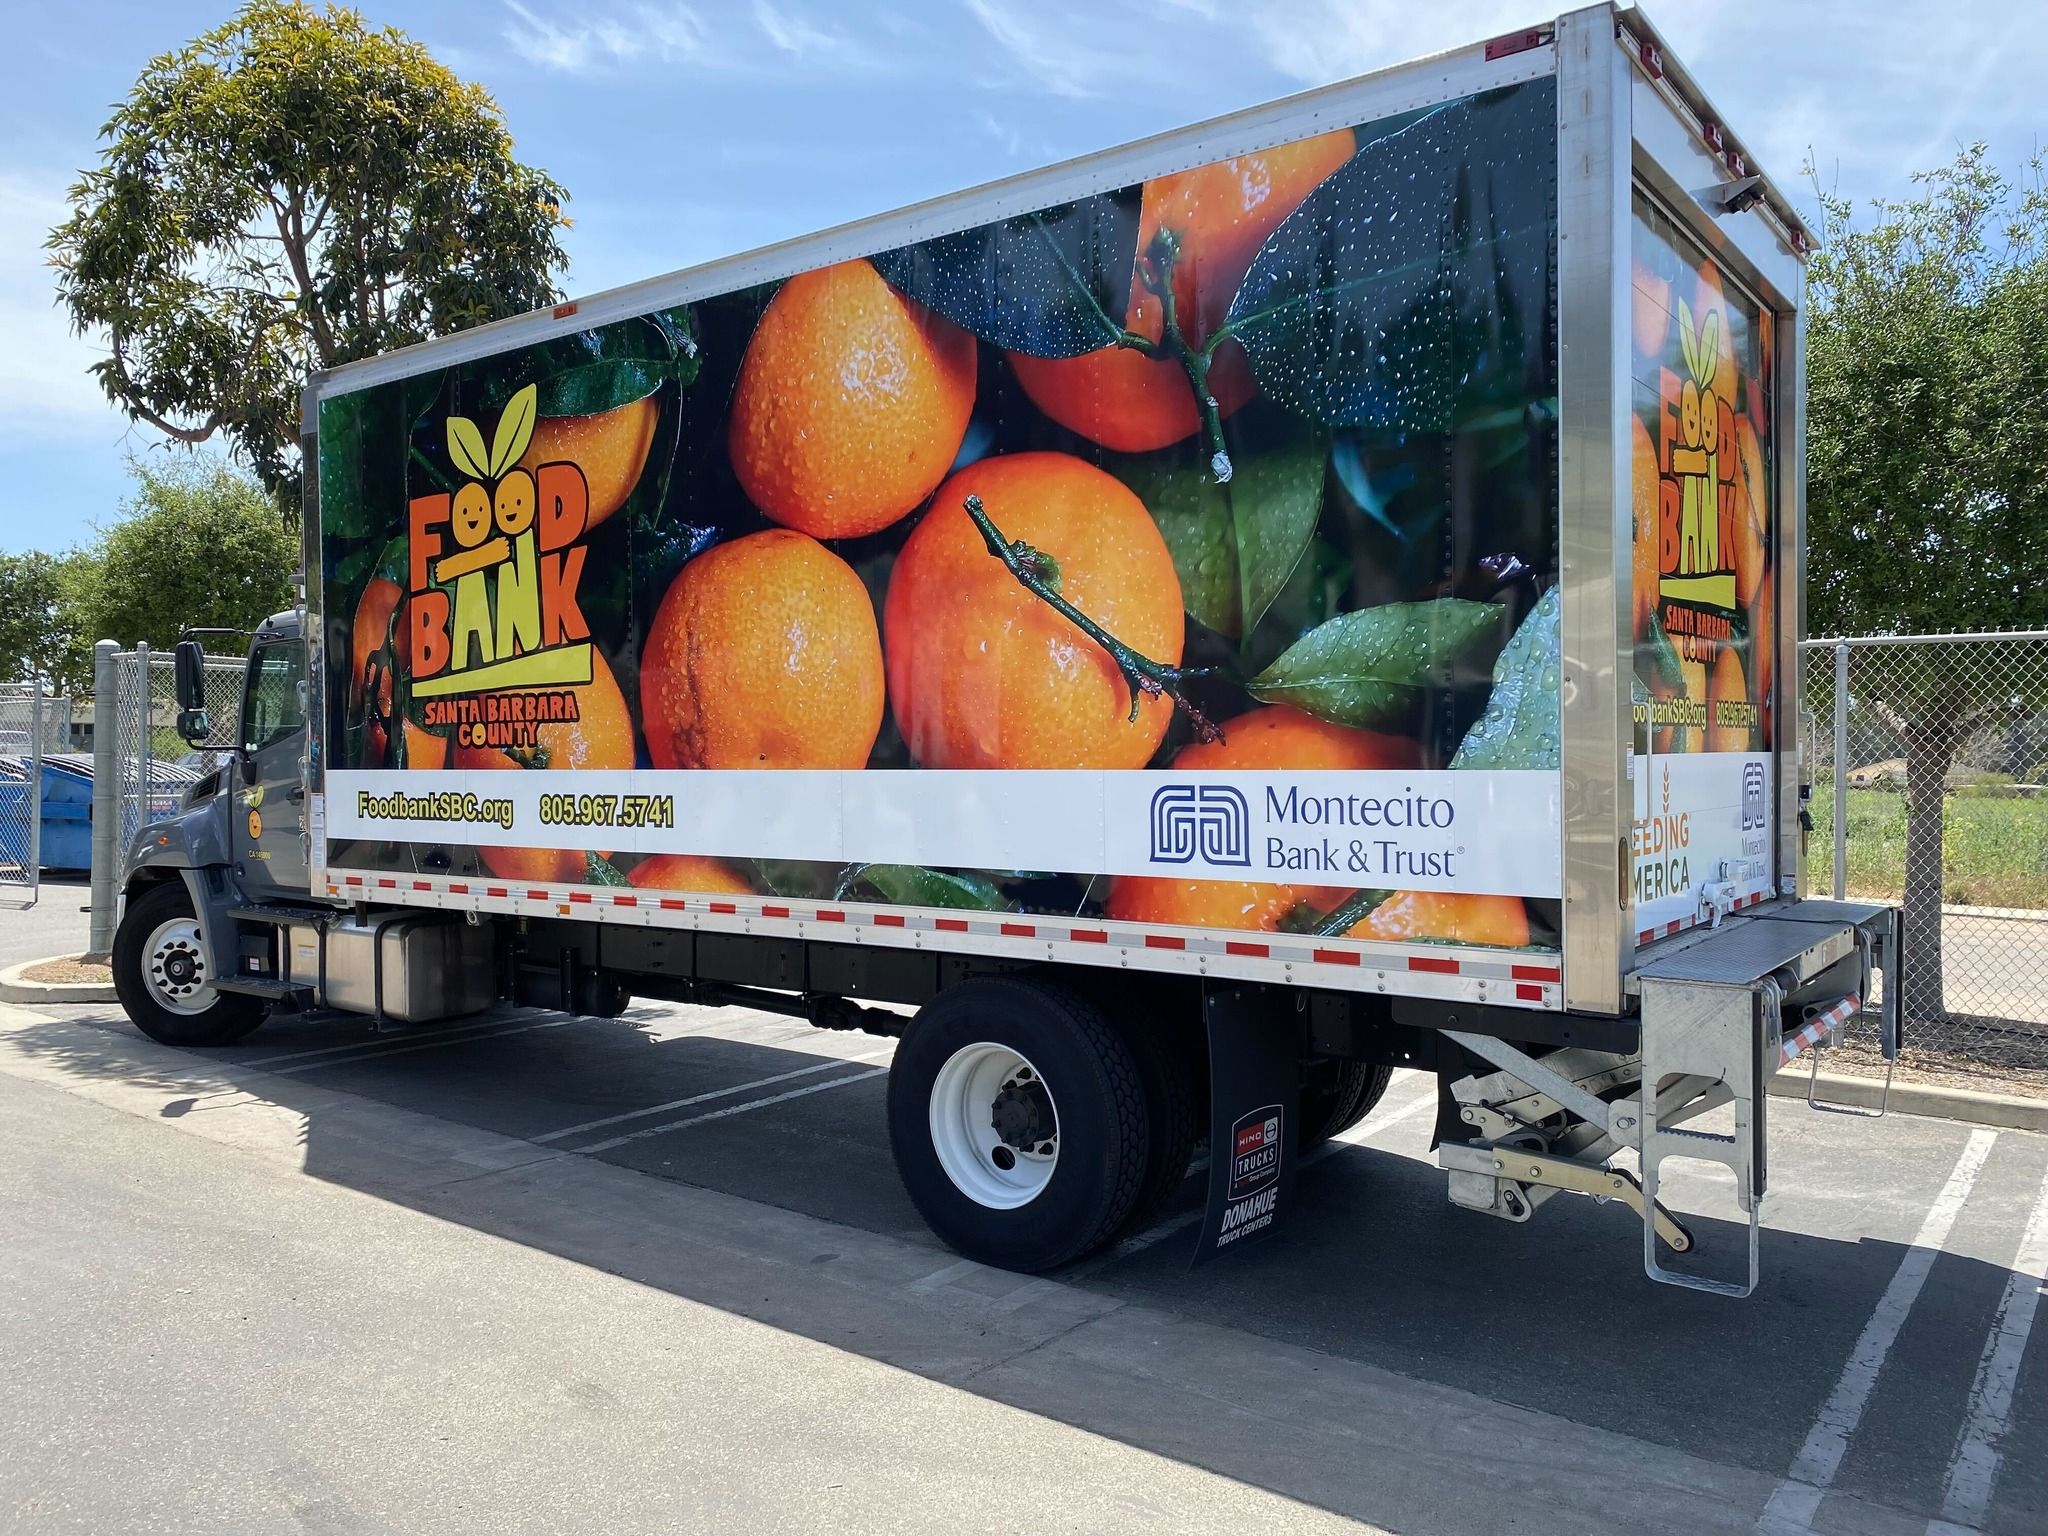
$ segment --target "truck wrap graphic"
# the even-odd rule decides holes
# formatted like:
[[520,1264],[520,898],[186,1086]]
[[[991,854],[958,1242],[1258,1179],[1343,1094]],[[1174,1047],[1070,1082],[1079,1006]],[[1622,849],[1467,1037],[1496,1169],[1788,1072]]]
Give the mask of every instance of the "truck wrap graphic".
[[1723,278],[1715,263],[1649,199],[1636,195],[1632,223],[1632,553],[1636,671],[1632,890],[1639,930],[1654,931],[1698,917],[1704,892],[1747,898],[1772,887],[1769,815],[1775,584],[1770,562],[1774,530],[1773,315]]
[[[1151,923],[1554,949],[1560,896],[1555,85],[1546,78],[1230,159],[321,400],[318,446],[325,668],[324,851],[331,867],[1109,917]],[[1688,437],[1665,453],[1705,455],[1677,584],[1717,560],[1723,459]],[[1748,624],[1684,629],[1680,665]],[[1679,388],[1704,401],[1718,385],[1694,372]],[[1705,612],[1671,584],[1669,611]]]

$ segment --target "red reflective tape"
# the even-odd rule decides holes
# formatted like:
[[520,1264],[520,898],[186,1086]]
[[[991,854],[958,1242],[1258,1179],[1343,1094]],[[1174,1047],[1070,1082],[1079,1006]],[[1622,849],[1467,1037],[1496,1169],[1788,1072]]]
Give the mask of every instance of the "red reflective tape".
[[509,894],[507,888],[497,887],[488,887],[486,893],[489,898],[506,898]]
[[1556,983],[1561,980],[1561,973],[1558,967],[1549,967],[1518,964],[1511,966],[1511,975],[1514,980]]
[[1411,972],[1422,972],[1455,975],[1459,973],[1459,962],[1453,959],[1417,956],[1408,958],[1407,967]]
[[960,919],[940,918],[935,920],[936,928],[943,931],[960,932],[967,932],[969,927],[967,921]]
[[637,897],[629,895],[613,895],[612,904],[616,907],[633,907],[637,905]]
[[1004,923],[999,926],[1001,934],[1007,936],[1035,937],[1036,931],[1034,925],[1011,923]]
[[873,915],[873,925],[900,928],[905,927],[905,919],[901,914],[885,913]]
[[1638,932],[1637,941],[1639,945],[1649,944],[1655,940],[1656,934],[1651,929]]
[[592,899],[591,893],[582,891],[571,891],[568,898],[572,903],[589,904]]
[[1181,937],[1158,935],[1146,935],[1145,940],[1146,947],[1173,950],[1184,950],[1187,942]]
[[395,889],[397,886],[397,880],[389,878],[379,878],[377,885],[381,888],[390,888]]
[[1358,966],[1361,962],[1361,956],[1356,952],[1317,948],[1313,952],[1313,959],[1319,963],[1336,964]]
[[526,897],[531,900],[545,901],[550,899],[548,891],[543,890],[529,889],[526,893]]
[[[713,901],[708,904],[710,912],[721,914],[733,915],[737,913],[736,903]],[[676,906],[681,907],[683,903],[677,902]],[[664,906],[669,905],[665,901]]]
[[818,920],[832,922],[846,922],[846,914],[842,911],[830,909],[818,909],[816,915]]
[[790,909],[785,906],[764,906],[762,910],[764,916],[774,918],[790,918]]
[[469,888],[466,883],[451,883],[448,888],[451,893],[458,894],[469,894]]
[[1490,62],[1541,46],[1546,39],[1541,29],[1531,29],[1490,40],[1485,44],[1484,57]]
[[426,880],[416,879],[412,881],[411,888],[416,891],[432,891],[432,883]]
[[687,904],[682,898],[660,898],[660,907],[664,910],[686,910]]
[[1270,956],[1270,948],[1267,944],[1236,941],[1226,941],[1226,953],[1230,955],[1265,958]]
[[1095,930],[1069,930],[1069,940],[1076,942],[1107,944],[1108,936],[1105,931]]
[[362,877],[354,875],[349,875],[344,877],[344,882],[349,885],[358,886],[362,885],[364,882]]
[[1527,1001],[1542,1001],[1544,994],[1541,986],[1524,983],[1517,983],[1515,990],[1515,994],[1518,1000]]

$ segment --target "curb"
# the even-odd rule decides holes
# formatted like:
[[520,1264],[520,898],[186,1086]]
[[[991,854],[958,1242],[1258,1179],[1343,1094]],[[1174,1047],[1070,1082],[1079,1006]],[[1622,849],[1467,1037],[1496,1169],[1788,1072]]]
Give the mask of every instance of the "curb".
[[111,983],[83,982],[53,983],[26,980],[23,975],[26,970],[56,958],[71,958],[66,955],[26,961],[0,971],[0,1001],[21,1004],[111,1002],[117,1001],[117,995]]
[[[1889,1108],[1897,1112],[2009,1129],[2048,1133],[2048,1100],[1994,1094],[1985,1092],[1894,1081],[1890,1093]],[[1823,1072],[1818,1076],[1817,1096],[1822,1102],[1875,1110],[1883,1099],[1883,1079]],[[1808,1090],[1808,1072],[1795,1066],[1773,1075],[1767,1087],[1772,1096],[1804,1100]]]

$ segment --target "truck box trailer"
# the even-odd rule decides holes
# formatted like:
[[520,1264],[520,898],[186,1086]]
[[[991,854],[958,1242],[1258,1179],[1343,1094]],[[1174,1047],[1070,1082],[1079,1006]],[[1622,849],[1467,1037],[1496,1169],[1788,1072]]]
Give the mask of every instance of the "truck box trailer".
[[[895,1036],[888,1129],[906,1188],[939,1235],[975,1259],[1049,1269],[1103,1246],[1178,1188],[1204,1135],[1210,1154],[1205,1256],[1271,1227],[1291,1202],[1295,1154],[1368,1114],[1397,1064],[1439,1075],[1438,1153],[1455,1203],[1518,1223],[1561,1190],[1635,1207],[1652,1277],[1744,1295],[1756,1282],[1767,1076],[1896,981],[1899,932],[1889,909],[1804,899],[1797,662],[1802,590],[1802,224],[1638,11],[1596,6],[1514,34],[880,217],[335,369],[305,389],[305,599],[254,636],[235,760],[136,844],[115,960],[125,1006],[145,1032],[185,1044],[236,1039],[276,1007],[323,1009],[401,1028],[507,1001],[610,1015],[635,996],[750,1005]],[[1704,1267],[1658,1183],[1673,1156],[1730,1169],[1749,1251]]]

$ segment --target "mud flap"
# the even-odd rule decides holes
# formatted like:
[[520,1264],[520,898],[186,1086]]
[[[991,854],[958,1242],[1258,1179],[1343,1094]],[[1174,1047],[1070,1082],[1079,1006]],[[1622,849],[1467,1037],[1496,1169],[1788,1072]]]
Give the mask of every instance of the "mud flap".
[[1271,1233],[1291,1202],[1296,1159],[1296,1117],[1298,1113],[1300,1030],[1295,1014],[1275,1009],[1270,994],[1213,985],[1203,991],[1210,1057],[1210,1181],[1202,1233],[1192,1263],[1200,1264],[1250,1239]]

